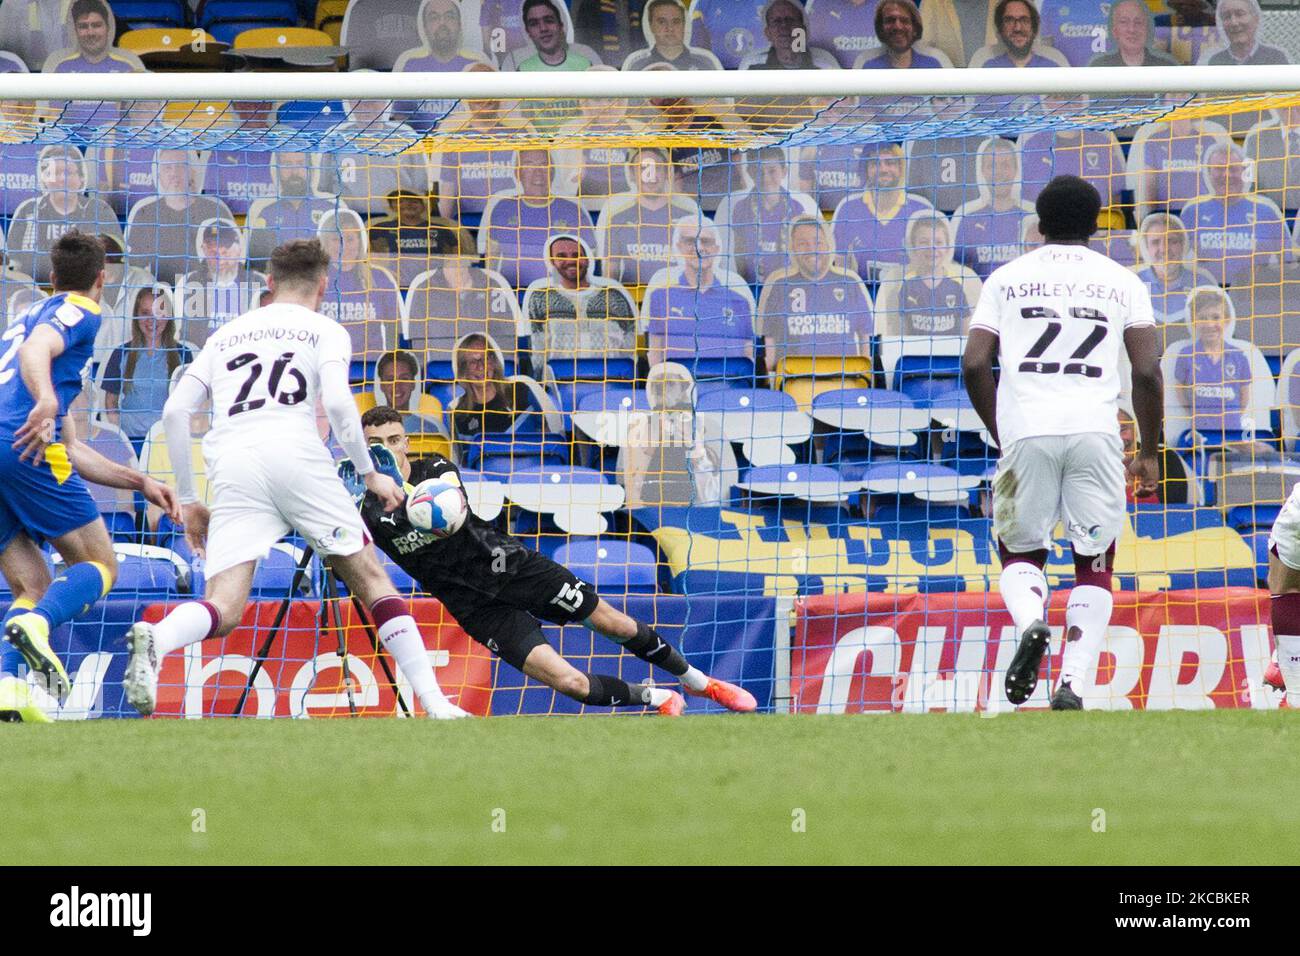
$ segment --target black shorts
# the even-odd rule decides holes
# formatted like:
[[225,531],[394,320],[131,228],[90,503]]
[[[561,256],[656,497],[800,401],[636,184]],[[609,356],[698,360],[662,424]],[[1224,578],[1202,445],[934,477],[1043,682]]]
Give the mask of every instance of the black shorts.
[[528,655],[534,648],[546,643],[537,619],[561,625],[585,621],[593,612],[600,599],[591,585],[579,579],[565,567],[536,552],[525,553],[494,600],[474,603],[472,607],[447,607],[468,635],[520,671]]

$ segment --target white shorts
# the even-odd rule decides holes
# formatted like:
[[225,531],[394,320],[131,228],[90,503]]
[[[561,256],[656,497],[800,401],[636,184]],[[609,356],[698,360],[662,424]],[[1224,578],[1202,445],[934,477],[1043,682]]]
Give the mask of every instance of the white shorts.
[[1278,557],[1285,566],[1293,570],[1300,571],[1300,484],[1297,484],[1292,490],[1278,515],[1271,529],[1268,543],[1270,552],[1276,551]]
[[994,527],[1002,547],[1013,553],[1024,553],[1051,547],[1057,522],[1062,523],[1076,554],[1090,556],[1102,555],[1122,532],[1126,508],[1126,491],[1122,444],[1118,435],[1094,432],[1071,435],[1030,437],[1015,442],[1000,458],[994,481]]
[[211,514],[205,560],[205,575],[209,578],[235,565],[265,558],[273,544],[296,530],[320,556],[344,556],[358,553],[369,541],[361,518],[323,446],[316,448],[277,447],[271,448],[236,448],[223,450],[218,459],[208,462]]

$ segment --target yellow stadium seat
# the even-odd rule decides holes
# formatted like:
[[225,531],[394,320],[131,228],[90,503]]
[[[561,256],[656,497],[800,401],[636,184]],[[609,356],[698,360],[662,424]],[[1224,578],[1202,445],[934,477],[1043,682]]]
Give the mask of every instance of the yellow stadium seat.
[[221,45],[212,35],[202,30],[192,30],[188,28],[151,28],[128,31],[121,36],[118,43],[122,48],[139,55],[178,51],[197,43]]
[[819,356],[813,357],[789,356],[779,362],[777,369],[777,387],[793,398],[802,411],[810,412],[813,400],[816,396],[825,392],[849,388],[866,388],[871,386],[871,362],[862,356]]
[[1125,218],[1121,208],[1116,206],[1109,206],[1102,209],[1098,215],[1097,226],[1098,230],[1120,230],[1125,228],[1126,224]]
[[188,129],[233,128],[241,122],[240,117],[234,111],[229,102],[223,101],[167,101],[164,106],[163,121],[166,125]]
[[327,34],[334,45],[339,45],[342,24],[348,7],[348,0],[319,0],[316,9],[314,20],[315,28]]
[[358,414],[363,414],[376,405],[376,401],[374,393],[368,389],[367,390],[354,392],[353,396],[358,410]]
[[234,50],[249,49],[273,49],[279,47],[330,47],[336,45],[327,33],[317,29],[293,27],[265,27],[246,30],[235,36],[233,46]]

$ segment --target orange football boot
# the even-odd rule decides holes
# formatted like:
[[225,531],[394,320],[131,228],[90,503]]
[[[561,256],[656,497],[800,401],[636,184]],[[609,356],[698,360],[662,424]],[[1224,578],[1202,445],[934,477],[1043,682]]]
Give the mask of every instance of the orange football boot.
[[1278,691],[1286,691],[1286,684],[1279,667],[1277,663],[1274,661],[1269,663],[1263,676],[1263,682],[1267,685]]
[[685,701],[681,694],[674,691],[670,691],[670,697],[656,709],[661,716],[676,717],[681,716],[686,707]]
[[688,692],[696,696],[706,697],[723,706],[733,711],[740,712],[752,712],[756,710],[757,704],[753,695],[739,686],[710,677],[707,687],[702,691],[696,691],[686,688]]

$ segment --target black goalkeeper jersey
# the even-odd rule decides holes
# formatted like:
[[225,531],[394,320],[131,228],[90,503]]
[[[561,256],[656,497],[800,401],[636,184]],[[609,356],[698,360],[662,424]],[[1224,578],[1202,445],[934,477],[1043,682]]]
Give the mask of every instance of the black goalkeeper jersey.
[[[367,491],[361,507],[361,515],[377,546],[420,584],[421,588],[442,602],[456,617],[492,601],[509,582],[530,553],[521,542],[469,511],[461,529],[449,537],[439,539],[412,526],[401,506],[387,514],[376,497]],[[451,483],[460,484],[459,471],[453,463],[440,454],[413,461],[408,483],[413,486],[432,478],[450,477]]]

